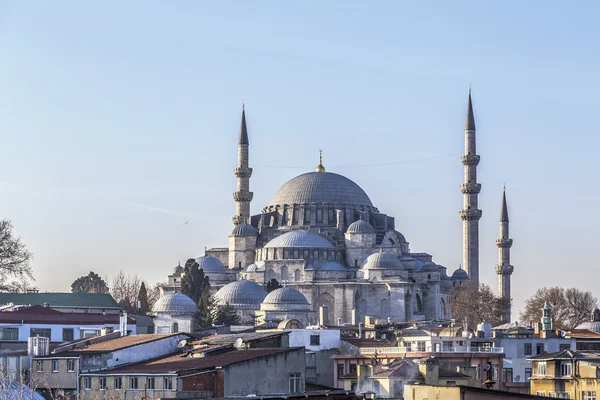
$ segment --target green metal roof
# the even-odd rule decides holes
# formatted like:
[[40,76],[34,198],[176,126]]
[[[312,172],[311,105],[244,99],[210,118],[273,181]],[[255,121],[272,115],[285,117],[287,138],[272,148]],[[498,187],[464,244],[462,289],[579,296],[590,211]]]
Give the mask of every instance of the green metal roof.
[[80,293],[50,293],[0,293],[0,305],[5,305],[11,303],[15,305],[43,305],[47,303],[52,307],[77,307],[86,308],[90,307],[101,308],[120,308],[119,304],[116,302],[110,294]]

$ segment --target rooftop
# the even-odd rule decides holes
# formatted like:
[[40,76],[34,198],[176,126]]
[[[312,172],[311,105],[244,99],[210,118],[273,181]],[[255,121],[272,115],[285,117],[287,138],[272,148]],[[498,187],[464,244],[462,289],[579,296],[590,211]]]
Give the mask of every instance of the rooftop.
[[[187,334],[181,333],[170,333],[166,334],[149,334],[129,335],[101,341],[97,342],[93,342],[87,345],[83,345],[80,347],[68,347],[69,345],[84,341],[86,339],[68,343],[62,346],[60,346],[66,350],[62,351],[60,347],[56,350],[54,354],[49,356],[50,357],[60,354],[61,356],[66,354],[70,355],[86,353],[107,353],[159,340],[171,337],[175,337]],[[101,337],[95,337],[95,339],[100,340],[103,338]]]
[[119,305],[110,294],[84,293],[0,293],[0,305],[5,305],[11,303],[18,305],[43,305],[47,303],[52,307],[94,308],[115,308],[120,309]]
[[205,337],[198,341],[202,343],[217,344],[226,344],[235,343],[238,338],[242,338],[243,342],[258,341],[278,337],[289,334],[288,332],[278,331],[280,332],[243,332],[239,333],[225,334],[213,335]]
[[[119,324],[119,314],[113,314],[92,313],[70,312],[63,312],[38,305],[18,309],[14,311],[0,311],[0,323],[9,324],[33,323],[54,325],[58,324],[71,325],[91,325],[114,324]],[[128,316],[128,323],[134,324],[135,320]]]

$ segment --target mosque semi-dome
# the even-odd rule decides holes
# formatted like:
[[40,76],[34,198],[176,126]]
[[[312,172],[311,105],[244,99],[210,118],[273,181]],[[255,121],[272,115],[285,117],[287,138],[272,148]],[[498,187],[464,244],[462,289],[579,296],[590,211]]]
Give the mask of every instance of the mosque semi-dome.
[[403,269],[404,267],[402,263],[397,256],[385,251],[382,251],[372,254],[368,257],[362,267],[362,269]]
[[334,248],[333,244],[324,237],[323,236],[308,230],[294,230],[276,237],[267,243],[263,248]]
[[241,280],[232,282],[224,286],[216,292],[215,296],[217,300],[217,305],[224,305],[229,304],[235,307],[247,307],[258,308],[268,294],[264,288],[253,282],[246,280]]
[[196,303],[190,298],[180,293],[170,293],[162,296],[156,301],[152,309],[154,313],[183,314],[197,313],[198,309]]
[[323,171],[321,172],[311,172],[300,175],[293,178],[281,186],[270,201],[267,207],[271,207],[296,204],[312,204],[321,205],[325,204],[336,205],[364,206],[374,208],[367,194],[355,183],[349,179],[341,175]]
[[283,287],[270,292],[263,301],[261,305],[261,310],[282,311],[303,310],[310,311],[310,305],[304,295],[297,290],[290,287]]
[[201,269],[205,272],[218,273],[225,273],[226,271],[225,267],[218,259],[211,256],[203,256],[195,259],[199,266],[199,269]]
[[346,233],[353,234],[364,234],[375,233],[375,230],[372,225],[367,222],[368,221],[361,220],[357,220],[348,226]]
[[251,225],[247,223],[241,223],[237,225],[236,225],[233,230],[231,234],[231,236],[238,237],[251,236],[255,236],[258,234],[258,230],[254,227]]

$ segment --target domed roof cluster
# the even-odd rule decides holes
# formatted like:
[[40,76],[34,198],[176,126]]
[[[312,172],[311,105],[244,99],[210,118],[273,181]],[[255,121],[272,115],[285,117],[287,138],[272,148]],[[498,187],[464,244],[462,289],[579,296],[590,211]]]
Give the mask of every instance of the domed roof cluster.
[[239,280],[228,284],[219,289],[215,295],[218,305],[224,305],[229,304],[235,307],[250,307],[258,309],[261,303],[267,296],[267,292],[264,288],[253,282],[246,280]]
[[225,273],[226,270],[223,264],[217,259],[213,257],[209,256],[203,256],[195,259],[199,266],[199,269],[203,269],[204,272],[219,273]]
[[192,299],[180,293],[170,293],[162,296],[156,301],[152,309],[153,313],[181,314],[192,314],[197,312],[198,310],[197,306]]
[[348,205],[374,207],[366,193],[355,183],[349,179],[341,175],[328,172],[311,172],[303,174],[291,179],[279,188],[269,203],[268,207],[297,204],[313,204]]
[[333,244],[324,237],[311,231],[305,230],[294,230],[278,236],[267,243],[263,248],[334,248]]
[[384,251],[381,251],[370,255],[366,260],[361,269],[403,269],[404,267],[402,263],[399,258],[392,254]]
[[284,287],[271,291],[263,301],[261,305],[261,310],[285,311],[290,310],[303,310],[310,311],[310,305],[304,295],[297,290],[289,287]]
[[358,220],[349,225],[348,230],[347,228],[346,233],[355,234],[364,234],[375,233],[375,229],[366,221],[362,220]]
[[258,230],[253,226],[247,223],[241,223],[234,227],[234,228],[230,236],[239,237],[251,236],[255,236],[258,234]]

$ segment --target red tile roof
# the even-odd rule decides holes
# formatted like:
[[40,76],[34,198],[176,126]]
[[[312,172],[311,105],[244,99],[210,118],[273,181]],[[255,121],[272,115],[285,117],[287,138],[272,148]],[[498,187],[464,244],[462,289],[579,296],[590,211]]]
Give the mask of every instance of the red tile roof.
[[[45,357],[50,358],[57,357],[76,356],[81,354],[100,353],[106,353],[154,341],[187,334],[183,333],[169,333],[167,334],[148,334],[130,335],[92,343],[92,344],[69,348],[63,351],[56,352]],[[61,347],[65,347],[80,342],[87,340],[102,340],[102,336],[98,336],[88,339],[82,339],[74,341],[61,345]]]
[[117,368],[96,373],[94,374],[111,375],[124,375],[134,373],[150,374],[173,373],[177,373],[183,375],[188,372],[227,366],[233,364],[250,360],[303,349],[297,347],[293,348],[272,348],[245,350],[234,350],[224,353],[199,357],[190,357],[182,353],[178,353]]
[[[74,312],[69,313],[57,311],[51,308],[36,305],[30,307],[22,308],[15,311],[0,311],[0,323],[22,323],[29,324],[33,323],[38,324],[54,325],[58,324],[71,325],[91,325],[114,324],[119,324],[119,314],[86,313]],[[128,323],[134,324],[135,320],[128,316]]]

